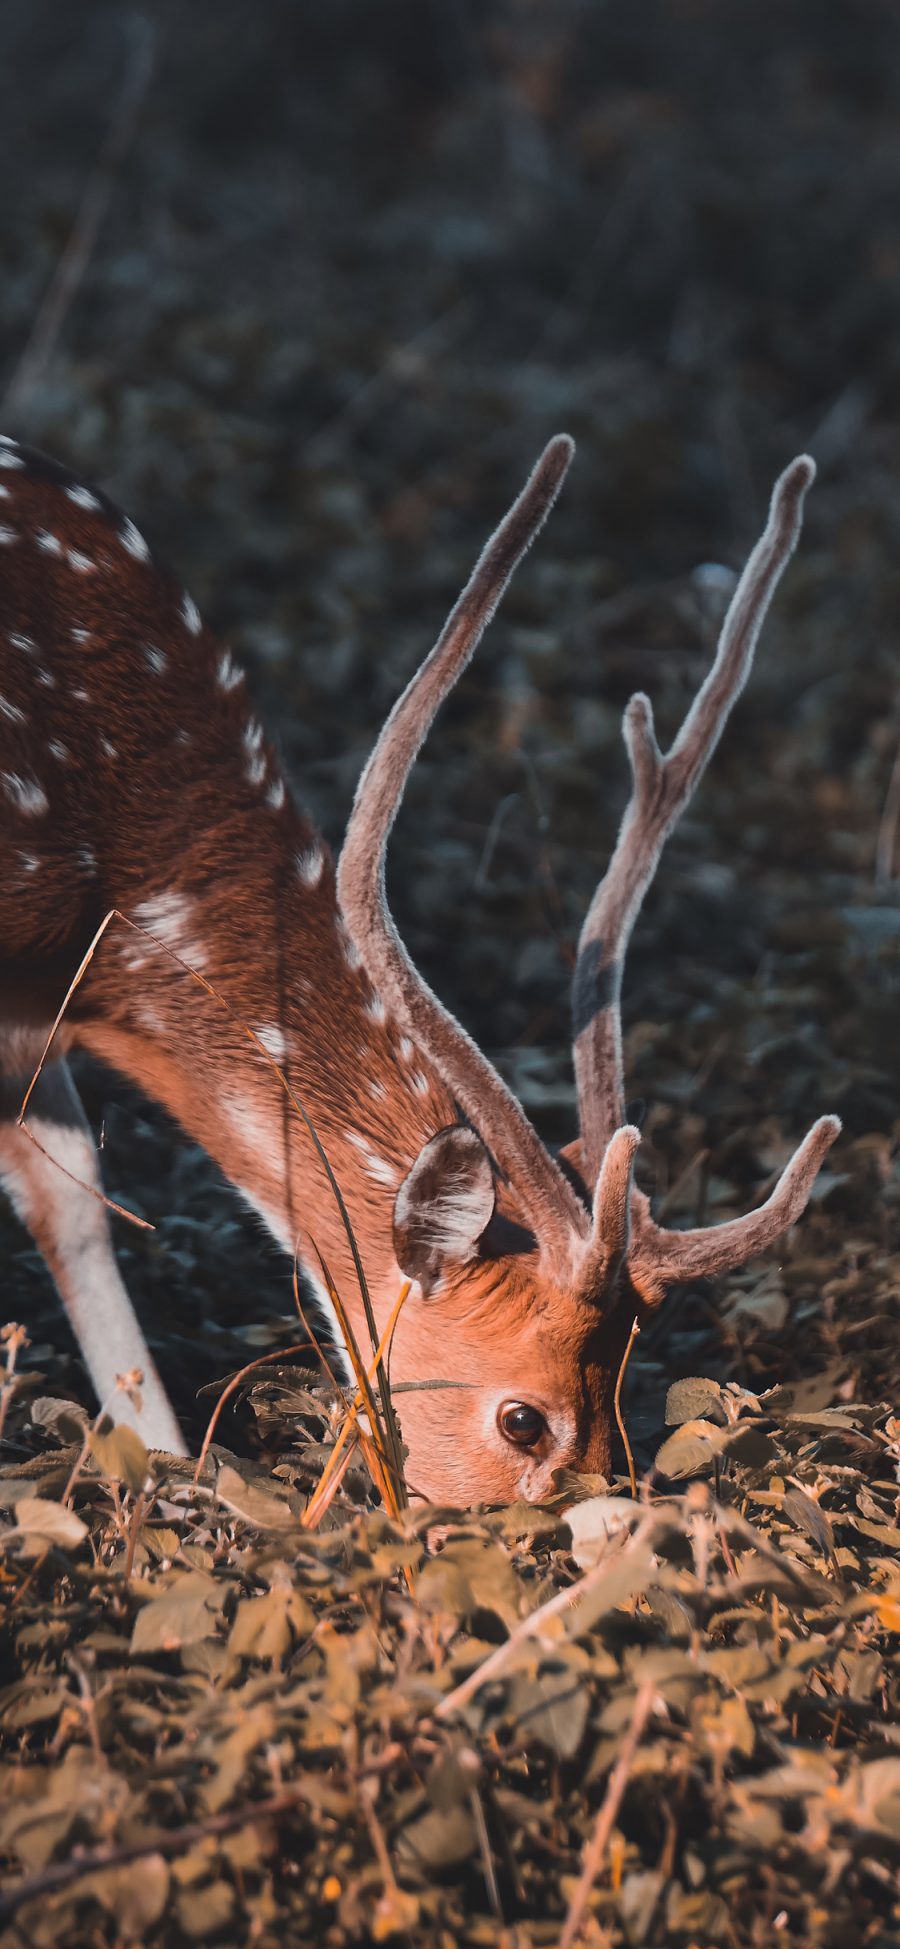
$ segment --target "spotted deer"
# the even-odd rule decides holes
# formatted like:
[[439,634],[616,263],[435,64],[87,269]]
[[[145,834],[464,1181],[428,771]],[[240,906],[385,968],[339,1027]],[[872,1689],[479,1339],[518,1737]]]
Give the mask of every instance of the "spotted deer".
[[[822,1116],[759,1208],[703,1230],[661,1228],[633,1174],[640,1132],[625,1121],[620,1002],[623,955],[664,841],[696,786],[748,674],[763,617],[797,540],[813,462],[797,458],[775,485],[768,522],[734,593],[713,664],[667,754],[660,752],[648,697],[632,696],[623,721],[633,787],[617,841],[582,928],[574,980],[574,1057],[581,1134],[555,1162],[497,1071],[425,983],[400,941],[385,897],[385,846],[417,750],[555,499],[573,454],[569,439],[556,437],[484,550],[438,641],[389,715],[362,776],[337,866],[291,795],[274,750],[248,705],[242,672],[128,518],[53,462],[6,439],[0,446],[0,909],[0,1178],[50,1266],[101,1401],[125,1369],[143,1369],[142,1402],[129,1410],[150,1445],[183,1453],[182,1436],[116,1267],[93,1142],[65,1058],[80,1047],[131,1078],[211,1154],[286,1251],[297,1256],[341,1342],[316,1253],[324,1257],[364,1344],[361,1301],[343,1220],[312,1134],[283,1085],[302,1103],[344,1196],[381,1329],[404,1280],[412,1283],[392,1344],[393,1381],[453,1380],[453,1391],[414,1387],[399,1397],[411,1488],[435,1501],[541,1499],[558,1469],[609,1469],[615,1382],[633,1320],[653,1312],[674,1283],[727,1272],[762,1250],[799,1217],[839,1122]],[[22,1099],[68,985],[105,915],[117,911],[66,1011],[22,1128]],[[223,1012],[183,965],[212,983],[231,1013]]]

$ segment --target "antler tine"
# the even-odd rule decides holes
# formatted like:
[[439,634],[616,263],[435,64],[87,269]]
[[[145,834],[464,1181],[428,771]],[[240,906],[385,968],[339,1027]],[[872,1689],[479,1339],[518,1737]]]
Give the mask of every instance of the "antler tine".
[[592,1234],[580,1268],[579,1287],[585,1297],[599,1298],[603,1305],[613,1304],[617,1291],[619,1274],[628,1254],[632,1231],[633,1177],[635,1156],[640,1142],[640,1131],[634,1126],[625,1125],[614,1133],[606,1149],[594,1196]]
[[632,773],[632,792],[607,871],[596,891],[581,933],[573,989],[574,1054],[583,1152],[589,1180],[595,1179],[612,1133],[624,1123],[624,1089],[620,1012],[622,968],[628,941],[664,842],[697,784],[721,734],[731,708],[746,682],[762,623],[779,580],[799,538],[804,497],[816,474],[813,460],[802,455],[789,465],[774,486],[767,526],[746,565],[725,618],[715,660],[667,755],[662,754],[656,740],[652,707],[646,695],[636,693],[626,707],[623,730]]
[[647,1305],[659,1304],[672,1284],[699,1277],[712,1276],[735,1269],[772,1242],[802,1215],[824,1157],[842,1129],[839,1118],[827,1115],[816,1122],[793,1155],[765,1204],[743,1216],[708,1228],[678,1232],[657,1228],[643,1205],[634,1250],[629,1259],[629,1277]]
[[519,561],[539,531],[556,498],[575,450],[572,441],[562,434],[549,442],[522,492],[485,547],[438,640],[388,717],[360,781],[338,866],[338,899],[348,928],[374,984],[426,1050],[502,1167],[526,1192],[541,1244],[570,1247],[573,1232],[583,1238],[588,1220],[574,1192],[541,1143],[512,1093],[453,1016],[447,1011],[412,964],[392,919],[385,892],[385,857],[387,842],[412,764],[441,703],[467,665]]

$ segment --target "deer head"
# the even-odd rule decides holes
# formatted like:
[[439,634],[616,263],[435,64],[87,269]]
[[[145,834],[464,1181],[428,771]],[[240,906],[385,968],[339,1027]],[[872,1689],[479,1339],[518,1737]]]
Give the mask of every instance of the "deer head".
[[411,767],[441,703],[465,668],[515,568],[550,511],[572,458],[572,442],[563,435],[551,440],[522,493],[490,540],[439,639],[394,708],[363,773],[338,866],[337,891],[343,918],[371,981],[443,1081],[454,1115],[423,1145],[392,1206],[395,1263],[415,1285],[397,1335],[395,1369],[403,1378],[460,1382],[459,1392],[411,1392],[400,1401],[411,1482],[437,1500],[539,1498],[550,1490],[555,1468],[609,1469],[615,1383],[633,1320],[653,1313],[674,1284],[729,1272],[766,1247],[800,1217],[824,1156],[841,1128],[833,1116],[815,1123],[761,1207],[719,1225],[681,1232],[658,1226],[633,1174],[641,1133],[626,1122],[619,995],[628,940],[666,838],[697,784],[747,677],[765,613],[799,536],[804,496],[815,474],[811,459],[798,457],[775,484],[767,525],[733,594],[713,665],[667,754],[657,746],[651,701],[637,693],[626,707],[623,727],[633,787],[609,866],[592,900],[581,934],[573,987],[574,1054],[580,1131],[558,1163],[550,1156],[507,1085],[415,969],[393,923],[385,892],[385,848]]

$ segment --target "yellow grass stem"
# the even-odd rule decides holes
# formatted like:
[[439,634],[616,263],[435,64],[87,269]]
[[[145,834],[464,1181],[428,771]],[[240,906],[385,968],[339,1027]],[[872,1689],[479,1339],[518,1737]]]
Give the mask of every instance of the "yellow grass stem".
[[631,1494],[636,1498],[637,1494],[636,1474],[632,1452],[621,1408],[621,1396],[626,1370],[634,1344],[640,1332],[639,1320],[635,1317],[631,1327],[629,1337],[620,1366],[617,1378],[614,1397],[614,1408],[616,1421],[625,1450]]
[[[356,1399],[351,1403],[319,1482],[301,1518],[301,1527],[313,1527],[322,1512],[320,1505],[347,1439],[356,1430],[362,1405],[362,1398],[358,1389]],[[378,1365],[385,1357],[385,1351],[389,1349],[400,1312],[410,1290],[410,1282],[406,1281],[398,1295],[376,1353],[375,1359],[369,1369],[369,1380],[373,1378]]]

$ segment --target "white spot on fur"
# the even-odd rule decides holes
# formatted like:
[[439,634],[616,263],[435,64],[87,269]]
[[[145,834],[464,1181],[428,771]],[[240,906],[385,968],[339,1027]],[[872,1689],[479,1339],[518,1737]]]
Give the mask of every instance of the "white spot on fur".
[[7,797],[17,810],[27,816],[41,816],[49,811],[49,803],[45,794],[36,780],[25,778],[19,774],[3,772],[0,776]]
[[201,972],[207,965],[206,947],[193,933],[194,905],[190,898],[173,889],[150,897],[136,906],[131,914],[134,920],[176,953],[191,966]]
[[263,738],[263,730],[261,725],[258,721],[250,719],[245,727],[242,735],[245,746],[249,752],[254,753],[259,751]]
[[97,511],[101,510],[101,502],[91,491],[82,485],[75,484],[66,488],[67,497],[76,505],[87,510]]
[[72,639],[77,642],[82,644],[90,640],[93,632],[81,627],[73,627],[70,632]]
[[387,1009],[381,996],[375,993],[368,1000],[364,1010],[371,1021],[382,1026],[387,1020]]
[[56,678],[48,669],[42,666],[37,666],[34,673],[36,680],[40,685],[46,689],[56,689]]
[[118,749],[112,741],[104,735],[100,739],[100,746],[105,755],[111,759],[115,759],[118,755]]
[[134,558],[145,562],[150,560],[150,550],[144,538],[133,522],[128,517],[123,517],[121,526],[119,530],[119,538],[127,551]]
[[396,1189],[399,1181],[399,1173],[397,1168],[377,1153],[366,1138],[361,1133],[354,1131],[347,1131],[348,1139],[360,1153],[365,1162],[367,1174],[372,1180],[390,1189]]
[[400,1040],[398,1047],[400,1056],[402,1060],[408,1063],[413,1060],[415,1053],[415,1046],[409,1037],[403,1036]]
[[199,634],[202,627],[202,620],[198,608],[189,594],[185,592],[182,597],[181,612],[184,621],[191,634],[195,635]]
[[385,1160],[373,1153],[367,1165],[367,1175],[374,1181],[392,1190],[396,1190],[399,1180],[399,1172]]
[[429,1083],[427,1077],[419,1070],[415,1070],[410,1077],[410,1082],[413,1089],[419,1094],[423,1096],[428,1095]]
[[125,968],[131,972],[140,972],[147,967],[153,957],[153,951],[149,943],[142,943],[137,936],[129,934],[128,938],[120,941],[118,945],[120,957]]
[[5,486],[0,483],[0,499],[10,499],[10,490]]
[[91,703],[91,693],[85,688],[76,688],[72,693],[73,698],[77,701],[87,704]]
[[283,1064],[287,1055],[287,1042],[283,1032],[277,1025],[257,1025],[255,1029],[256,1036],[263,1046],[276,1062]]
[[19,860],[23,871],[27,873],[33,873],[39,869],[41,862],[38,856],[30,852],[20,851],[19,856]]
[[222,690],[228,692],[233,690],[243,682],[244,673],[235,663],[229,651],[225,650],[219,657],[216,672],[216,682]]
[[38,530],[35,537],[38,547],[45,553],[56,556],[63,556],[63,545],[57,536],[45,530]]
[[68,549],[67,558],[70,567],[79,573],[91,573],[97,568],[94,560],[76,549]]
[[266,776],[267,766],[267,758],[265,753],[258,753],[250,756],[245,767],[245,774],[249,783],[254,786],[261,784]]
[[381,1101],[385,1100],[387,1096],[387,1091],[385,1085],[379,1079],[371,1079],[368,1085],[369,1094],[376,1100]]
[[7,449],[0,452],[0,468],[5,469],[23,468],[25,464],[24,459],[16,453]]
[[77,848],[76,855],[76,861],[81,870],[91,875],[96,871],[97,861],[96,854],[90,846],[82,845]]
[[274,810],[280,810],[285,803],[286,793],[284,782],[281,778],[276,778],[270,786],[265,796],[267,804]]
[[27,653],[33,652],[36,647],[35,641],[26,635],[15,632],[10,632],[9,637],[10,645]]
[[[277,1169],[277,1159],[272,1154],[280,1150],[282,1142],[282,1118],[280,1108],[274,1117],[270,1112],[270,1097],[261,1093],[252,1097],[226,1098],[220,1104],[236,1137],[254,1156],[268,1165],[274,1161]],[[275,1234],[292,1251],[292,1243],[286,1240],[283,1228]]]
[[150,670],[156,674],[162,674],[167,667],[168,660],[164,651],[156,646],[147,644],[143,646],[143,652],[144,658]]
[[324,867],[324,853],[321,845],[314,844],[296,856],[296,869],[301,882],[309,888],[315,888],[321,880]]
[[12,723],[20,724],[26,722],[26,715],[17,705],[0,695],[0,712]]
[[154,1035],[164,1037],[167,1032],[167,1026],[160,1012],[141,999],[135,1006],[135,1013],[142,1026]]
[[0,525],[0,545],[5,546],[14,544],[20,539],[19,534],[17,530],[6,525]]
[[71,755],[67,747],[60,741],[52,738],[48,743],[48,750],[53,757],[60,763],[66,763],[70,762]]

